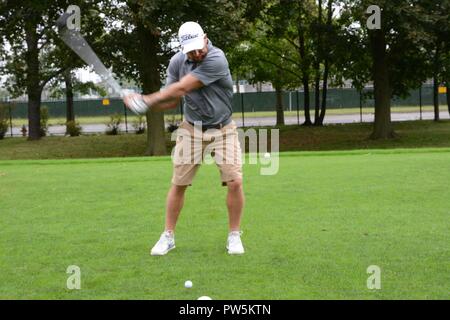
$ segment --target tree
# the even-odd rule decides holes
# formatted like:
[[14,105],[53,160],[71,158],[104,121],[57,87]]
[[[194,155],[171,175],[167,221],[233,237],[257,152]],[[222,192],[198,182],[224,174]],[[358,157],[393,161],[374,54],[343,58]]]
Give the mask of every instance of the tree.
[[[52,12],[51,16],[56,17],[57,10],[54,6],[50,6],[46,1],[37,3],[33,1],[25,1],[19,2],[5,1],[0,3],[0,33],[2,37],[2,42],[6,42],[10,47],[10,52],[2,51],[2,57],[6,63],[2,68],[2,75],[8,74],[7,87],[13,96],[18,96],[26,92],[28,97],[29,139],[40,139],[40,109],[41,93],[46,83],[59,72],[50,65],[49,61],[43,62],[40,61],[40,53],[46,50],[45,46],[48,40],[48,28],[44,20],[44,11]],[[46,69],[48,72],[41,71]]]
[[[334,51],[335,44],[333,40],[338,29],[333,18],[333,0],[328,0],[326,12],[323,7],[324,1],[302,0],[272,0],[262,2],[265,4],[259,16],[260,20],[265,23],[270,32],[269,34],[285,41],[284,50],[289,51],[294,50],[294,54],[285,59],[284,64],[294,63],[297,67],[294,73],[300,77],[304,92],[305,125],[312,125],[310,113],[310,82],[313,77],[315,93],[315,125],[322,125],[326,109],[326,100],[329,78],[333,73],[331,57],[338,53]],[[322,80],[322,105],[320,98]],[[326,24],[323,18],[326,13]]]
[[310,101],[309,86],[310,78],[311,54],[309,53],[306,36],[305,37],[306,31],[305,22],[306,18],[307,20],[302,0],[298,2],[299,8],[299,18],[297,22],[297,30],[298,44],[292,43],[296,46],[299,53],[299,60],[301,63],[302,81],[304,93],[304,106],[305,120],[304,125],[308,126],[312,125],[310,114]]
[[[26,93],[28,97],[29,140],[35,140],[40,139],[40,113],[41,95],[44,88],[53,78],[72,68],[74,60],[68,60],[67,52],[62,49],[63,45],[57,35],[54,23],[67,7],[70,2],[61,0],[49,1],[35,1],[31,0],[15,1],[7,0],[0,3],[0,41],[8,44],[9,50],[1,50],[1,55],[5,62],[1,68],[0,73],[7,76],[7,88],[14,98]],[[81,8],[90,8],[96,1],[85,2],[75,1]],[[62,57],[66,57],[65,61],[70,61],[69,65],[60,62]]]
[[305,121],[303,125],[307,126],[312,125],[310,113],[310,81],[313,72],[312,65],[315,57],[314,50],[314,42],[312,26],[315,16],[314,12],[316,5],[314,0],[298,0],[294,1],[288,0],[280,0],[278,1],[268,1],[267,8],[267,15],[272,19],[264,19],[265,23],[271,27],[276,35],[286,41],[289,47],[293,48],[296,52],[295,56],[290,58],[296,62],[290,61],[297,65],[295,72],[301,80],[304,92],[304,107]]
[[254,28],[252,32],[253,35],[246,41],[240,43],[230,54],[230,62],[232,66],[232,72],[236,75],[244,76],[250,83],[255,84],[262,82],[271,82],[275,89],[276,93],[276,103],[275,107],[276,113],[276,125],[284,125],[283,89],[294,88],[298,86],[300,82],[300,78],[298,74],[296,62],[291,57],[296,53],[285,49],[290,46],[283,40],[263,34],[262,29]]
[[[347,63],[343,68],[352,70],[352,64],[358,61],[359,70],[364,69],[370,70],[370,76],[366,81],[373,81],[374,87],[375,109],[375,120],[371,138],[375,139],[386,138],[391,138],[395,136],[391,121],[390,103],[392,96],[404,96],[408,94],[410,89],[419,87],[426,78],[428,70],[425,63],[426,52],[423,48],[429,37],[421,23],[423,7],[420,1],[406,0],[393,1],[381,0],[373,1],[365,0],[349,1],[351,0],[342,1],[344,5],[344,17],[348,19],[346,31],[350,38],[359,37],[358,41],[348,42],[368,48],[367,52],[361,51],[357,48],[352,47],[347,49],[359,51],[362,55]],[[366,13],[370,5],[378,5],[381,9],[381,29],[373,28],[369,29],[365,26],[370,15]],[[365,82],[362,78],[359,83]]]
[[276,91],[276,103],[275,108],[277,116],[276,125],[284,125],[283,89],[294,88],[299,87],[301,77],[298,71],[299,64],[296,60],[296,52],[285,39],[281,38],[277,30],[271,27],[276,24],[274,21],[268,22],[272,17],[268,15],[269,11],[264,12],[260,12],[259,18],[253,21],[253,23],[247,34],[247,40],[243,41],[231,51],[229,59],[233,75],[244,75],[253,85],[262,82],[271,82]]
[[[319,14],[318,15],[318,19],[316,27],[317,41],[315,59],[316,59],[315,66],[316,77],[315,82],[315,120],[314,125],[322,127],[326,111],[326,102],[328,86],[329,75],[332,62],[332,56],[339,52],[335,50],[336,45],[333,40],[336,39],[336,31],[333,25],[333,0],[328,0],[326,13],[327,15],[326,24],[323,23],[323,14],[322,1],[319,0],[318,7]],[[320,99],[320,81],[322,78],[322,102]],[[323,75],[322,77],[321,63],[323,66]]]
[[447,85],[450,81],[450,53],[450,45],[448,40],[450,37],[450,0],[435,1],[425,0],[420,1],[421,6],[422,20],[421,24],[428,35],[428,41],[424,43],[424,48],[427,50],[431,76],[433,80],[433,94],[434,116],[434,121],[439,121],[440,116],[439,107],[439,88],[442,83]]
[[315,125],[319,125],[320,100],[320,91],[321,69],[321,63],[323,55],[322,42],[322,33],[323,15],[322,0],[318,0],[318,17],[314,27],[315,27],[315,36],[316,34],[315,49],[314,62],[313,66],[315,75],[314,85],[315,91]]

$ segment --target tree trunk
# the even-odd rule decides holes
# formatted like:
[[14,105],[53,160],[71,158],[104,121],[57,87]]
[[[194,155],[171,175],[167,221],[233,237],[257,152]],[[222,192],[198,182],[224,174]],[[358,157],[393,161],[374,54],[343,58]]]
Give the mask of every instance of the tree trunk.
[[322,21],[322,0],[318,0],[318,19],[317,42],[317,47],[315,57],[314,69],[315,71],[315,112],[314,125],[321,125],[320,122],[320,81],[321,77],[320,70],[320,64],[322,56],[322,46],[321,39],[322,33],[321,29]]
[[436,73],[433,77],[433,95],[434,115],[434,121],[439,121],[440,119],[440,115],[439,108],[440,110],[439,101],[439,85],[440,85],[437,74]]
[[316,74],[315,79],[315,110],[314,125],[319,125],[319,121],[320,113],[319,115],[320,109],[320,64],[315,63],[315,70]]
[[42,89],[40,84],[39,63],[38,36],[37,37],[36,26],[30,21],[28,21],[25,27],[27,48],[26,57],[27,71],[26,78],[26,82],[28,98],[28,112],[29,140],[37,140],[41,138],[40,125],[40,110]]
[[386,52],[386,42],[385,35],[383,30],[377,30],[370,33],[370,37],[373,63],[373,69],[372,71],[374,83],[375,113],[375,118],[373,131],[371,135],[371,139],[386,139],[396,137],[392,127],[391,118],[391,106],[390,104],[392,92],[390,86]]
[[[141,58],[138,66],[144,94],[152,93],[159,90],[161,85],[159,67],[159,59],[158,55],[159,49],[159,33],[146,29],[142,23],[138,23],[136,28],[139,38],[139,46],[141,50]],[[165,129],[164,116],[164,112],[156,112],[151,110],[146,114],[147,122],[147,146],[146,155],[166,155],[167,151]]]
[[[302,21],[299,21],[298,25],[299,47],[299,51],[300,61],[303,67],[301,73],[302,71],[302,80],[304,92],[304,106],[305,122],[302,124],[305,126],[311,126],[312,124],[310,113],[310,103],[309,80],[309,66],[310,68],[309,60],[306,54],[305,41],[304,29],[302,25]],[[303,0],[300,0],[299,5],[302,6]]]
[[67,70],[63,73],[66,89],[66,122],[73,121],[75,120],[74,109],[74,105],[73,96],[74,98],[73,89],[73,82],[72,77],[71,70]]
[[283,98],[283,90],[278,86],[275,87],[276,93],[276,118],[277,116],[276,125],[279,126],[283,125],[285,124],[284,117]]
[[[319,125],[323,125],[324,119],[326,112],[327,104],[326,104],[328,84],[328,79],[330,64],[330,56],[328,53],[332,49],[329,46],[330,41],[327,41],[327,46],[324,65],[323,87],[322,94],[322,105],[320,114],[319,119]],[[327,32],[331,32],[332,22],[332,12],[333,14],[332,5],[333,1],[329,0],[328,3],[328,7],[327,28]],[[329,33],[326,38],[329,39]]]
[[33,88],[28,86],[27,90],[28,94],[28,121],[29,133],[28,140],[39,140],[41,137],[40,117],[41,97],[41,93],[42,91],[38,88]]
[[435,52],[434,63],[433,85],[433,94],[434,116],[434,121],[439,121],[440,119],[439,104],[439,87],[440,83],[439,80],[440,66],[439,59],[441,48],[440,49],[440,44],[439,40],[436,44],[436,48]]
[[328,84],[329,65],[329,61],[327,57],[325,61],[325,66],[323,82],[322,101],[321,111],[319,116],[318,125],[322,126],[323,124],[327,106],[326,104]]
[[308,75],[304,75],[303,78],[304,98],[304,104],[305,122],[302,124],[305,126],[311,126],[312,124],[310,112],[310,101],[309,82],[309,77]]

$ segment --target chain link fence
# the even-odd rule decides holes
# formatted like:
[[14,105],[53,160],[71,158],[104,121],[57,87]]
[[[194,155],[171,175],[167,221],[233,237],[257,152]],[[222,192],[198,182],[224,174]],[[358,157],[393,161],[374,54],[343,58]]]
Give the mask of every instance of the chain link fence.
[[[74,100],[74,108],[75,120],[81,124],[84,133],[97,133],[105,131],[112,116],[120,118],[120,131],[128,133],[139,131],[139,119],[126,108],[121,99],[116,98],[102,99]],[[327,91],[327,114],[324,120],[335,123],[373,121],[374,105],[373,90],[369,88],[360,93],[354,89],[332,88]],[[276,92],[252,92],[250,93],[234,93],[232,103],[235,121],[241,126],[264,125],[275,125]],[[430,118],[433,108],[433,86],[425,85],[419,89],[411,91],[408,97],[391,99],[392,113],[409,115],[410,119],[419,119]],[[8,130],[6,135],[13,136],[26,135],[28,121],[27,117],[28,107],[27,102],[10,101],[1,103],[8,111]],[[282,97],[286,124],[300,124],[304,119],[304,91],[285,91]],[[53,100],[51,101],[42,101],[41,107],[47,109],[49,118],[50,134],[59,135],[65,135],[66,109],[66,100]],[[181,104],[175,109],[165,112],[166,124],[169,127],[177,124],[183,118],[183,109]],[[447,102],[446,95],[442,93],[439,96],[442,113],[445,119],[447,112]],[[313,118],[315,102],[313,90],[310,94],[310,103],[311,115]]]

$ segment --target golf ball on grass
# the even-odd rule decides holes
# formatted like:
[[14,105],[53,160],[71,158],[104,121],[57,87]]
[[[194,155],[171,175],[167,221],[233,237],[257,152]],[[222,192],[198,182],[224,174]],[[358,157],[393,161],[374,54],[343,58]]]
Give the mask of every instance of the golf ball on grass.
[[185,288],[191,288],[193,285],[192,281],[188,280],[186,281],[185,282]]
[[265,153],[264,156],[264,158],[268,159],[269,157],[270,159],[270,153]]

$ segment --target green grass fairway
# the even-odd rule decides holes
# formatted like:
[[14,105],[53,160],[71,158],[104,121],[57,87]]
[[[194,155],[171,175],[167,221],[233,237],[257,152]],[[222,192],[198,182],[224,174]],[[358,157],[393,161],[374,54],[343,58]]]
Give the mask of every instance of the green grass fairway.
[[[449,192],[450,170],[450,148],[437,149],[381,150],[285,153],[281,155],[279,174],[272,176],[259,175],[260,165],[245,165],[246,206],[243,222],[243,240],[247,253],[241,257],[226,255],[227,217],[225,202],[226,188],[220,187],[218,171],[214,165],[203,166],[188,193],[176,234],[176,249],[163,257],[151,257],[148,250],[158,238],[163,227],[166,192],[170,185],[171,169],[170,158],[127,158],[80,160],[60,160],[0,161],[0,299],[195,299],[204,295],[217,299],[450,299],[450,201]],[[381,290],[367,290],[367,269],[371,264],[381,267]],[[66,268],[74,264],[81,268],[81,290],[68,290]],[[183,287],[186,280],[192,280],[194,285],[190,290]]]

